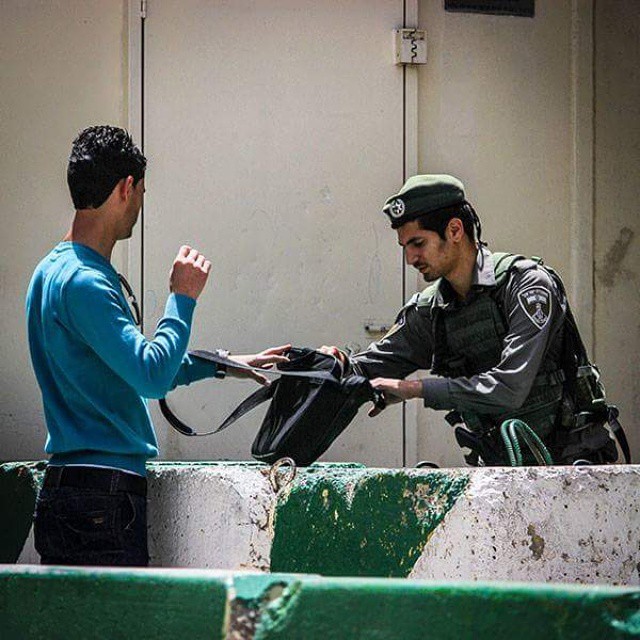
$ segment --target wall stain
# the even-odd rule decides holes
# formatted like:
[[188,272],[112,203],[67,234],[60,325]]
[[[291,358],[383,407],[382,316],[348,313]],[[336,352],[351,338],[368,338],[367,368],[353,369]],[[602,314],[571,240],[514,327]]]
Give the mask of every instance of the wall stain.
[[544,538],[537,534],[535,528],[532,524],[529,524],[527,528],[527,535],[531,537],[531,543],[528,548],[532,551],[533,559],[540,560],[544,552],[545,544]]
[[634,274],[627,272],[622,269],[622,264],[629,251],[630,247],[635,235],[634,231],[628,227],[623,227],[619,232],[618,237],[610,248],[601,262],[601,266],[597,268],[597,274],[598,278],[603,285],[607,287],[613,287],[618,276],[626,276],[627,279],[634,277]]

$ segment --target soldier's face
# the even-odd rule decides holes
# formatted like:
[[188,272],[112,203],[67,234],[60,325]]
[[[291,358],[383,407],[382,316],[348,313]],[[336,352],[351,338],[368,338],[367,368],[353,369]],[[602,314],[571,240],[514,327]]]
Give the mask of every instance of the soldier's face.
[[406,223],[397,229],[398,241],[405,251],[405,257],[407,264],[417,269],[422,275],[424,279],[429,282],[445,276],[449,273],[455,264],[456,260],[455,246],[447,240],[443,240],[436,232],[422,229],[415,220]]

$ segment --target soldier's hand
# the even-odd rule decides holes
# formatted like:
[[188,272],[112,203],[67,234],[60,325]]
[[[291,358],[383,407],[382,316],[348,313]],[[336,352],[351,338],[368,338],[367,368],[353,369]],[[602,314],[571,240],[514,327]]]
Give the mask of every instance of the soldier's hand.
[[170,291],[174,293],[185,295],[196,300],[205,286],[211,267],[210,261],[206,259],[204,255],[200,254],[197,250],[185,245],[181,247],[174,261],[170,274]]
[[[291,343],[277,347],[273,347],[265,350],[257,354],[229,356],[229,359],[239,363],[263,369],[270,369],[275,364],[289,361],[288,357],[282,355],[292,347]],[[238,378],[247,378],[252,379],[265,386],[270,384],[269,380],[258,372],[230,367],[227,370],[227,375]]]
[[330,346],[324,345],[318,350],[322,353],[336,357],[340,363],[344,368],[345,363],[347,358],[344,352],[340,351],[336,346]]
[[[421,397],[422,393],[422,384],[420,380],[405,380],[382,378],[376,378],[370,381],[371,385],[376,389],[385,393],[386,405],[398,403],[402,401]],[[368,416],[374,417],[380,414],[382,409],[374,406],[369,411]]]

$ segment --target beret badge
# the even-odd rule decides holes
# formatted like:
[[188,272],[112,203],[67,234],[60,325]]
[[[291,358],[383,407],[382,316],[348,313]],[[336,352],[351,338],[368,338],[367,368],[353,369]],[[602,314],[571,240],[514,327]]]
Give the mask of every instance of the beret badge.
[[403,199],[397,198],[391,202],[389,206],[389,212],[392,218],[396,219],[402,217],[405,211],[405,205]]

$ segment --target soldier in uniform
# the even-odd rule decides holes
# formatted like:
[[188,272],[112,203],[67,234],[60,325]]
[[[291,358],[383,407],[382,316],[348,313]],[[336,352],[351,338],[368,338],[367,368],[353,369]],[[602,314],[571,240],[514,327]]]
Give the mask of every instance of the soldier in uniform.
[[[383,209],[404,248],[407,263],[417,269],[430,285],[410,299],[387,334],[360,354],[347,354],[332,346],[321,349],[338,357],[347,369],[369,378],[374,387],[385,392],[388,403],[419,398],[429,408],[448,411],[447,420],[456,427],[456,439],[460,445],[471,450],[466,461],[473,465],[505,464],[507,458],[499,427],[506,419],[517,418],[525,422],[549,448],[555,462],[567,464],[582,460],[594,463],[614,462],[617,458],[616,446],[605,427],[607,407],[598,419],[576,420],[574,384],[567,384],[567,374],[575,378],[575,340],[579,338],[560,278],[540,262],[509,254],[491,253],[481,241],[481,226],[477,214],[466,199],[462,181],[448,175],[425,175],[411,177],[397,194],[388,199]],[[429,370],[437,376],[408,381],[404,378],[417,370]],[[375,416],[381,409],[373,409],[369,413]]]

